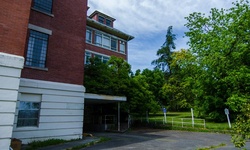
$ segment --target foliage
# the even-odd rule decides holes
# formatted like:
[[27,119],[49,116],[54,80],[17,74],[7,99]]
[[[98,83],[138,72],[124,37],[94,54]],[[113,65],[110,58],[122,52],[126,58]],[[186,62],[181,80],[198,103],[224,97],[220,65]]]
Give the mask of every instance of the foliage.
[[190,52],[196,57],[194,64],[196,64],[198,68],[193,91],[195,95],[195,105],[196,110],[199,110],[199,115],[205,117],[209,117],[218,121],[222,121],[226,119],[223,110],[227,107],[231,108],[230,116],[238,115],[236,121],[234,129],[238,134],[232,139],[238,148],[244,145],[244,140],[249,138],[249,129],[250,125],[249,120],[249,110],[245,107],[249,108],[250,74],[250,7],[247,0],[242,0],[234,3],[233,7],[227,10],[212,8],[209,16],[196,12],[191,14],[186,18],[188,22],[185,26],[190,30],[186,34],[189,38]]
[[28,144],[28,148],[25,149],[29,150],[35,150],[39,148],[48,146],[55,145],[63,143],[69,142],[69,141],[61,139],[47,139],[49,140],[39,141],[32,141],[32,142]]
[[161,90],[161,94],[164,98],[169,109],[174,111],[181,110],[185,110],[189,109],[193,106],[193,102],[194,96],[191,90],[194,80],[194,76],[191,75],[195,73],[196,66],[191,63],[193,58],[192,54],[188,51],[184,50],[180,50],[182,51],[173,52],[172,56],[172,60],[170,64],[170,69],[172,70],[172,74],[171,74]]
[[92,146],[96,144],[106,142],[112,139],[110,138],[104,137],[100,137],[100,139],[96,141],[93,141],[88,143],[75,146],[71,148],[65,149],[68,150],[78,150],[88,147]]
[[163,98],[161,93],[160,92],[163,86],[165,81],[164,77],[164,73],[161,70],[157,69],[154,70],[144,69],[141,74],[142,75],[146,77],[146,82],[148,83],[149,87],[149,89],[153,94],[155,98],[155,101],[159,103],[160,105],[164,105],[164,98]]
[[160,101],[161,99],[158,94],[159,90],[162,86],[164,79],[163,71],[162,73],[160,70],[156,70],[152,71],[147,69],[145,69],[141,74],[139,70],[137,70],[135,76],[131,76],[131,87],[129,88],[128,97],[129,106],[131,113],[135,113],[139,115],[145,114],[145,112],[156,112],[160,110]]
[[226,102],[233,94],[245,94],[249,88],[250,79],[249,72],[250,74],[249,66],[250,62],[249,43],[250,34],[249,33],[249,5],[242,2],[234,4],[236,6],[228,10],[223,9],[219,10],[215,8],[211,9],[210,16],[206,17],[204,14],[198,13],[194,13],[187,17],[186,18],[188,22],[186,26],[189,30],[186,34],[190,39],[189,45],[191,51],[196,57],[196,62],[200,68],[200,72],[198,77],[196,80],[196,89],[195,93],[197,97],[195,101],[196,109],[200,109],[200,116],[206,116],[207,113],[210,118],[212,118],[222,122],[221,118],[225,118],[223,112],[224,108],[228,106]]
[[172,49],[173,51],[176,47],[175,46],[174,40],[176,40],[176,35],[172,33],[172,26],[169,26],[167,31],[166,38],[166,39],[164,43],[161,48],[157,51],[157,55],[159,58],[155,60],[152,61],[152,64],[157,66],[154,68],[158,68],[165,72],[167,74],[171,74],[171,71],[169,65],[170,65]]
[[122,96],[126,95],[126,91],[127,87],[130,83],[129,84],[130,65],[124,60],[120,58],[114,57],[112,56],[108,62],[107,63],[103,63],[97,58],[91,58],[90,60],[90,64],[85,65],[85,67],[84,86],[86,87],[86,91],[90,93],[104,94],[109,95],[115,95]]
[[84,86],[86,87],[86,91],[90,93],[102,94],[111,95],[119,95],[127,97],[127,103],[122,103],[121,107],[123,111],[130,111],[130,113],[135,113],[140,115],[149,112],[154,112],[160,110],[159,100],[160,102],[161,98],[158,93],[164,82],[164,77],[163,73],[159,70],[155,70],[153,71],[146,69],[141,73],[138,69],[136,75],[132,75],[131,72],[130,65],[124,60],[120,58],[115,57],[111,57],[109,61],[106,64],[101,62],[98,58],[90,59],[90,64],[86,65],[85,68]]

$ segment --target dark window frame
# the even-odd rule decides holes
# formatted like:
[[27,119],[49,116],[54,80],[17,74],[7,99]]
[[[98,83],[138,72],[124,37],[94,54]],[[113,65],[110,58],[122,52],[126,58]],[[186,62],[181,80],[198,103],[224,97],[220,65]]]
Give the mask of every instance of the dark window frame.
[[53,0],[33,0],[33,8],[42,12],[49,13],[47,14],[52,14],[53,4]]
[[25,65],[30,67],[45,68],[46,66],[46,62],[48,47],[49,38],[49,34],[44,33],[34,30],[30,29],[29,32],[28,42],[27,47],[26,57],[25,61]]

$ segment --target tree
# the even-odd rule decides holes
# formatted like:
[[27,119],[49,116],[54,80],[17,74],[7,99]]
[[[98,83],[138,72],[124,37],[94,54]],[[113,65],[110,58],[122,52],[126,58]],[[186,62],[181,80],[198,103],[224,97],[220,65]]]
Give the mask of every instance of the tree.
[[160,95],[160,91],[165,82],[164,75],[164,74],[161,70],[157,69],[152,70],[146,69],[144,69],[141,74],[142,75],[146,77],[146,81],[149,86],[149,89],[153,94],[155,98],[155,100],[158,104],[163,105],[164,105],[165,102],[161,94]]
[[85,72],[84,83],[87,92],[95,93],[99,94],[114,95],[125,96],[126,94],[127,88],[130,83],[130,79],[129,75],[131,71],[130,70],[130,65],[124,60],[123,59],[112,56],[111,57],[107,63],[102,63],[98,58],[94,58],[90,59],[90,64],[86,65],[85,66]]
[[171,59],[171,54],[173,49],[174,50],[176,48],[175,45],[174,40],[176,40],[176,35],[172,33],[172,26],[169,26],[167,31],[166,38],[165,42],[164,43],[161,48],[157,51],[157,55],[159,58],[155,60],[152,61],[152,65],[156,65],[155,69],[156,68],[158,68],[160,69],[168,74],[172,73],[169,67]]
[[110,86],[111,85],[107,83],[111,83],[112,78],[111,77],[111,72],[108,65],[104,63],[102,63],[100,59],[96,57],[90,59],[90,64],[86,64],[84,68],[84,85],[86,88],[86,92],[91,93],[106,94],[110,94],[109,88]]
[[191,89],[192,89],[193,84],[195,79],[196,65],[193,64],[193,58],[194,58],[190,52],[182,49],[183,50],[177,51],[172,53],[172,60],[170,66],[172,73],[164,85],[161,91],[161,95],[165,98],[168,109],[176,111],[185,110],[192,108],[193,104],[194,95]]
[[[237,114],[238,118],[234,128],[243,141],[249,137],[249,130],[250,126],[249,119],[249,109],[245,109],[250,103],[249,97],[250,85],[250,16],[250,7],[248,1],[244,0],[239,1],[235,2],[233,7],[227,10],[223,9],[220,10],[215,8],[211,9],[210,16],[206,16],[200,13],[193,13],[186,17],[187,21],[186,27],[190,30],[185,34],[190,40],[189,42],[190,50],[196,57],[196,63],[200,68],[200,72],[195,82],[195,96],[196,94],[195,104],[201,115],[206,116],[221,121],[224,116],[223,108],[230,107],[232,114]],[[235,141],[239,141],[236,138]],[[239,144],[238,146],[243,146]]]

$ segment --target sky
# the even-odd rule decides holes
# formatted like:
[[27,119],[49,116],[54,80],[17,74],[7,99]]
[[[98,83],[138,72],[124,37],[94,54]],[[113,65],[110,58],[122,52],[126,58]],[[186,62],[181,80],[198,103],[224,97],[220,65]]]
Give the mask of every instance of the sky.
[[176,34],[176,38],[175,42],[177,51],[181,49],[188,49],[187,41],[188,43],[188,38],[183,36],[187,29],[184,25],[187,23],[185,17],[194,12],[200,12],[209,15],[209,11],[213,8],[223,8],[227,9],[233,6],[232,3],[235,0],[88,0],[88,6],[90,7],[88,11],[88,16],[96,10],[97,10],[103,13],[116,19],[114,23],[114,28],[126,33],[135,37],[134,39],[128,42],[128,63],[131,65],[133,73],[138,69],[142,70],[147,68],[152,69],[155,67],[150,63],[154,60],[157,59],[156,52],[161,47],[165,40],[166,33],[169,26],[173,26],[173,33]]

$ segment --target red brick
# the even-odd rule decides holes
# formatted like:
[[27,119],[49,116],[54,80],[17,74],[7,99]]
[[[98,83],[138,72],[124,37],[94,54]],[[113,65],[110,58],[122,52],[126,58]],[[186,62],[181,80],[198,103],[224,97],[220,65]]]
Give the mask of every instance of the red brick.
[[59,1],[53,1],[53,8],[52,13],[54,17],[49,16],[41,13],[34,10],[31,10],[30,20],[29,23],[34,25],[52,30],[52,34],[49,38],[49,41],[47,53],[46,68],[48,68],[48,71],[33,69],[27,67],[23,69],[22,73],[22,77],[27,78],[42,80],[52,81],[56,82],[60,82],[83,85],[84,63],[85,43],[85,39],[87,8],[87,0],[74,0],[74,2],[70,1]]
[[1,0],[0,9],[1,13],[0,14],[0,52],[3,52],[16,55],[23,56],[24,54],[26,39],[28,23],[29,16],[30,12],[31,0],[23,0],[19,1],[15,0]]

